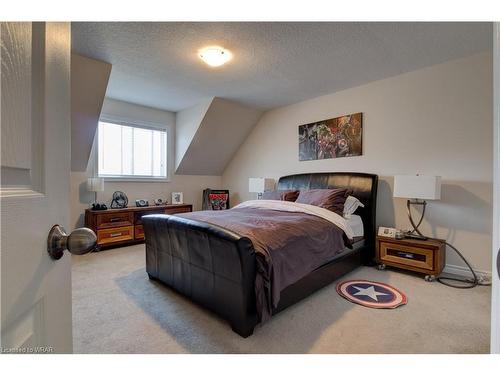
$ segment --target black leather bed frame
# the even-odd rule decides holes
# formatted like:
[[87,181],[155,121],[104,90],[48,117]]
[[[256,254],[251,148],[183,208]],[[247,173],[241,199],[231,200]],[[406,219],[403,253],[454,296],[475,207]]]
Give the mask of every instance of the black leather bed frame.
[[[258,321],[255,309],[256,305],[254,287],[256,269],[255,252],[251,241],[219,226],[169,215],[149,215],[143,217],[146,246],[146,270],[150,278],[159,280],[199,304],[213,311],[229,322],[233,331],[244,337],[251,335]],[[333,260],[317,269],[302,279],[284,289],[280,295],[280,301],[273,315],[302,299],[363,264],[370,264],[374,259],[376,203],[378,179],[377,175],[361,173],[337,172],[333,173],[317,173],[293,175],[281,177],[278,184],[278,189],[303,189],[348,187],[365,206],[356,212],[363,220],[365,237],[363,246]]]

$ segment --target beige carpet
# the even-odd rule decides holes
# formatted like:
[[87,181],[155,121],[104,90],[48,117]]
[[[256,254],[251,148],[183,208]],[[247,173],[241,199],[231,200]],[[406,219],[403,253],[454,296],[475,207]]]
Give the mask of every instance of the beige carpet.
[[233,333],[227,323],[157,282],[150,282],[144,268],[144,244],[73,257],[73,316],[75,353],[485,353],[489,352],[490,304],[490,287],[480,287],[470,290],[452,289],[437,283],[428,283],[418,276],[389,270],[379,271],[373,268],[363,267],[345,276],[344,279],[365,279],[390,283],[407,294],[409,304],[394,310],[377,310],[355,305],[340,297],[332,284],[279,314],[266,324],[256,328],[253,336],[244,339]]

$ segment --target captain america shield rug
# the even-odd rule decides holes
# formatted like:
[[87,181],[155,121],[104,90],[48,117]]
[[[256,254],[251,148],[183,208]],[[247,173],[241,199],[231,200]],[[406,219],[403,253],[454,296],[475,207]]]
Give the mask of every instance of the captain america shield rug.
[[369,308],[386,309],[392,309],[407,303],[407,299],[406,295],[397,289],[389,285],[378,282],[363,280],[351,280],[338,283],[336,289],[339,295],[352,302]]

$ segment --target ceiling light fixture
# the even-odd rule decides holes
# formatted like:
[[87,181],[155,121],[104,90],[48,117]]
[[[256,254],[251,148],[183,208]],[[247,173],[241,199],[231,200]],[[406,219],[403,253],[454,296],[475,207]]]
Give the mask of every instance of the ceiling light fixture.
[[232,59],[232,53],[228,50],[217,46],[208,47],[204,48],[199,51],[199,56],[204,62],[210,66],[215,67],[221,66],[227,62]]

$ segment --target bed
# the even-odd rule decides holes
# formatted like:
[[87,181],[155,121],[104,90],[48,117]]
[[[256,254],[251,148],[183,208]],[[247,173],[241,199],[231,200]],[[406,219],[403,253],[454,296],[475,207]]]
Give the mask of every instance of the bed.
[[[261,207],[265,202],[252,201],[222,213],[211,211],[177,215],[150,215],[143,217],[146,246],[146,270],[150,278],[160,281],[199,304],[211,310],[229,322],[233,331],[243,337],[251,335],[258,324],[363,264],[370,264],[374,259],[376,202],[378,179],[377,175],[362,173],[336,172],[291,175],[279,178],[278,190],[295,189],[320,189],[349,188],[354,196],[365,205],[356,211],[363,225],[363,237],[350,239],[345,246],[329,254],[322,250],[329,247],[329,242],[322,247],[315,241],[314,230],[307,240],[315,245],[314,254],[303,251],[301,255],[304,266],[294,274],[294,270],[300,268],[296,259],[294,264],[287,254],[298,250],[292,247],[305,235],[274,228],[275,222],[301,220],[301,226],[311,227],[322,225],[332,233],[330,237],[321,235],[322,240],[339,241],[338,227],[323,220],[300,212],[282,212],[279,203]],[[275,234],[275,240],[283,245],[281,256],[283,264],[276,262],[270,266],[263,261],[262,242],[271,241],[269,233]],[[262,232],[265,226],[268,236],[261,241],[253,236],[256,228]],[[207,215],[230,215],[222,221],[222,216],[208,216]],[[287,241],[292,234],[296,236],[292,241]],[[251,224],[256,227],[248,229]]]

